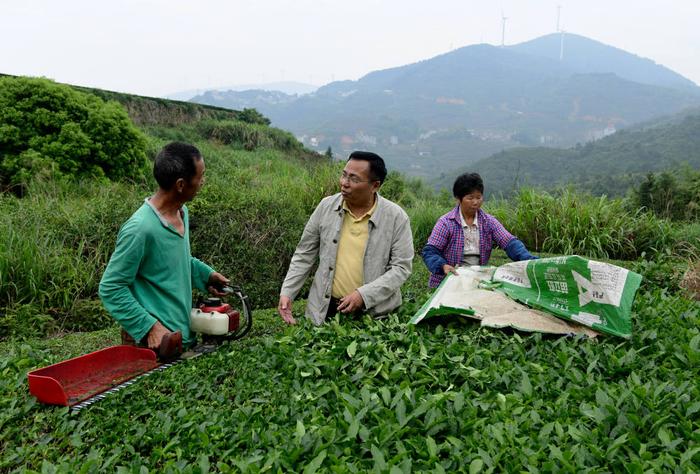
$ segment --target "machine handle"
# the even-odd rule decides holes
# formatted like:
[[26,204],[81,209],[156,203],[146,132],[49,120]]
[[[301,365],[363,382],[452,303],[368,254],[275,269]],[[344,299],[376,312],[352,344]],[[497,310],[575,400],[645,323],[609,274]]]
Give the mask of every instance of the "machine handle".
[[241,326],[237,332],[230,334],[225,338],[228,340],[237,340],[243,337],[249,332],[252,327],[252,323],[253,319],[252,315],[253,313],[249,298],[243,291],[241,287],[236,285],[226,285],[216,288],[227,295],[236,295],[240,300],[242,305],[243,313],[245,320],[243,326]]

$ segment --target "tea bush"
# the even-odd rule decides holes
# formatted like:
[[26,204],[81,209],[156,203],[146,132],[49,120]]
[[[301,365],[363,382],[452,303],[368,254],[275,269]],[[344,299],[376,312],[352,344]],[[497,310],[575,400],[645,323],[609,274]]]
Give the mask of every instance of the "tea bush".
[[285,327],[273,310],[259,311],[254,335],[215,352],[152,375],[71,417],[65,408],[39,406],[27,392],[25,372],[116,340],[114,332],[13,345],[0,345],[0,471],[121,472],[427,472],[572,472],[576,471],[693,472],[700,461],[698,438],[700,406],[700,339],[698,306],[657,288],[639,293],[635,306],[635,330],[630,342],[604,337],[600,341],[489,330],[467,321],[448,319],[415,327],[405,325],[405,315],[394,315],[385,320],[334,320],[317,329],[303,320],[298,327]]

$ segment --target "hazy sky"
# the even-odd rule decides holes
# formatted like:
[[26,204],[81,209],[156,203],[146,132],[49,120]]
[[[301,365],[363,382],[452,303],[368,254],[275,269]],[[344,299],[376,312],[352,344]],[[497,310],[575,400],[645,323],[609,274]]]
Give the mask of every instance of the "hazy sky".
[[320,85],[335,80],[356,79],[369,72],[426,59],[458,47],[479,43],[501,44],[501,14],[507,16],[505,44],[514,44],[556,31],[557,5],[561,6],[561,28],[657,61],[700,85],[700,0],[431,0],[382,0],[259,0],[255,1],[175,0],[0,0],[0,73],[49,77],[62,82],[155,96],[178,91],[228,85],[292,80]]

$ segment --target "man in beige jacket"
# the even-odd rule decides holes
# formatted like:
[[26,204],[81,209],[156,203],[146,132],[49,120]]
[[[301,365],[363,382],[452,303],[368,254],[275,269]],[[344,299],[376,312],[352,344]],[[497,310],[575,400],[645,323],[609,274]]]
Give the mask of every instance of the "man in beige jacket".
[[412,235],[408,216],[398,205],[377,194],[387,174],[383,159],[374,153],[357,151],[350,155],[340,178],[340,193],[324,198],[315,209],[306,225],[281,289],[278,311],[283,320],[291,325],[297,323],[292,314],[292,302],[302,287],[314,264],[319,263],[309,294],[305,315],[318,325],[337,313],[352,313],[367,312],[375,316],[385,314],[397,308],[402,303],[400,288],[410,275],[414,253]]

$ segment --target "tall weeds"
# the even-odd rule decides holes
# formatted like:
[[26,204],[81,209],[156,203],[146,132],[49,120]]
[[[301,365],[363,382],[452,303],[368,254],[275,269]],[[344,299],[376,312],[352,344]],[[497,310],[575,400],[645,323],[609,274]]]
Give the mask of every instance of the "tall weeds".
[[493,212],[511,233],[519,237],[530,249],[552,253],[585,255],[594,258],[635,259],[643,253],[654,253],[671,244],[673,231],[671,225],[644,211],[629,211],[622,200],[591,196],[567,189],[555,194],[551,194],[533,189],[522,189],[515,200],[509,202],[499,201],[494,207]]

